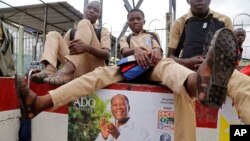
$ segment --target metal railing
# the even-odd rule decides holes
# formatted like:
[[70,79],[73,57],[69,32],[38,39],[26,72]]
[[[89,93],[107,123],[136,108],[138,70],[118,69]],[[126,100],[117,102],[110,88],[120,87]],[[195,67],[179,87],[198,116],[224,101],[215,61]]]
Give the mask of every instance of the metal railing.
[[[19,49],[23,47],[23,50],[21,55],[23,56],[23,62],[21,62],[23,66],[20,68],[24,69],[20,71],[26,73],[27,73],[30,62],[35,61],[39,61],[41,57],[41,55],[43,51],[43,38],[38,35],[37,33],[29,32],[28,29],[24,29],[23,35],[21,38],[20,36],[19,30],[22,28],[13,25],[7,24],[7,28],[8,28],[13,38],[14,55],[14,59],[16,63],[15,68],[18,68],[18,59],[18,55],[20,55]],[[22,41],[21,43],[20,45],[20,41]]]

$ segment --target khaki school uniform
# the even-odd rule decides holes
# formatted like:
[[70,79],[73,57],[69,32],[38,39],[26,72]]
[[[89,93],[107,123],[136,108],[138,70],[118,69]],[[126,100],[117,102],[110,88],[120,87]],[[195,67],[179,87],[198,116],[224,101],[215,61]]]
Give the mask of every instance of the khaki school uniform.
[[[194,100],[190,100],[186,95],[180,94],[175,94],[175,118],[174,135],[175,141],[196,141],[196,124],[195,109],[195,105]],[[246,123],[250,123],[250,85],[243,81],[248,81],[250,80],[236,70],[235,70],[228,84],[228,91],[227,95],[231,97],[234,102],[239,115]],[[189,18],[193,17],[193,16],[190,10],[189,12],[178,19],[176,21],[171,29],[168,48],[177,48],[178,43],[182,34],[185,23]],[[210,10],[208,14],[211,14],[220,21],[224,22],[226,27],[233,31],[232,23],[230,18],[222,14]]]
[[[55,109],[72,101],[81,97],[92,93],[96,90],[118,82],[124,80],[121,74],[118,66],[107,66],[103,67],[98,67],[93,71],[84,75],[83,75],[68,83],[63,85],[55,90],[49,91],[50,96],[51,95],[54,106],[53,109]],[[177,63],[169,58],[165,58],[160,61],[154,68],[148,79],[154,81],[162,82],[162,84],[168,87],[175,92],[180,94],[187,95],[186,91],[183,85],[189,74],[194,73],[194,72]],[[160,47],[155,39],[152,38],[150,34],[146,33],[143,29],[139,34],[133,34],[130,41],[130,48],[136,48],[141,46],[151,48],[156,48]],[[120,41],[121,49],[127,48],[129,45],[126,40],[126,37],[122,37]],[[181,71],[181,73],[177,72]]]

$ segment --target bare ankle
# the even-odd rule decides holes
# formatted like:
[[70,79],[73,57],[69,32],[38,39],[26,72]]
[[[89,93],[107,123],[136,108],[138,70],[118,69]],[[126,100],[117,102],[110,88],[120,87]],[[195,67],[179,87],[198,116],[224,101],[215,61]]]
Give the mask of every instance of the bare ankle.
[[196,95],[196,77],[197,77],[196,73],[193,73],[189,75],[184,84],[185,88],[188,93],[189,96],[191,97],[195,97]]
[[62,71],[69,74],[75,73],[74,72],[76,69],[75,65],[70,61],[67,61],[63,67]]
[[35,107],[37,114],[43,111],[52,107],[53,107],[53,102],[50,95],[48,94],[47,94],[43,96],[38,96],[37,99],[37,103],[36,101]]

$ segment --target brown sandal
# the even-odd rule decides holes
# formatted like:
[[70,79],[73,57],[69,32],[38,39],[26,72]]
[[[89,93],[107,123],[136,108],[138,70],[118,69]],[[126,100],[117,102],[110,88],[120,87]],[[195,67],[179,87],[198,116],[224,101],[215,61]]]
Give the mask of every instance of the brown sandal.
[[[15,74],[15,78],[16,92],[19,99],[20,104],[20,108],[22,116],[22,118],[27,119],[31,119],[36,116],[35,104],[37,99],[37,95],[27,88],[27,86],[24,78],[20,76],[16,75]],[[32,96],[31,94],[32,92]]]
[[206,60],[212,70],[212,74],[209,76],[201,76],[198,69],[197,74],[198,75],[197,82],[198,87],[197,92],[197,97],[199,98],[201,93],[205,94],[205,98],[204,99],[200,99],[201,103],[205,105],[217,108],[220,108],[221,106],[224,102],[226,98],[227,88],[227,84],[236,66],[238,56],[237,49],[237,45],[235,37],[231,30],[230,30],[226,28],[222,28],[216,32],[211,42],[211,45]]

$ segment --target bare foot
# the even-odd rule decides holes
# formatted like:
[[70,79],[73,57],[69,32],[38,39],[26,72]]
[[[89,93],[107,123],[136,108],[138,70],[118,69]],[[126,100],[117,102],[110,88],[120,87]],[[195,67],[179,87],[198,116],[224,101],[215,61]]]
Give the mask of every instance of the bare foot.
[[44,78],[46,78],[50,75],[54,74],[56,72],[56,68],[55,68],[50,64],[48,64],[44,69],[37,73],[31,75],[31,80],[34,82],[39,83],[43,83]]
[[74,72],[76,68],[75,67],[73,63],[69,61],[67,61],[61,70],[58,71],[52,75],[51,75],[44,79],[44,82],[55,85],[61,85],[66,83],[74,79]]
[[55,85],[61,85],[66,83],[74,79],[74,74],[69,73],[65,72],[58,70],[60,71],[58,71],[52,75],[51,75],[48,77],[44,79],[44,82]]

